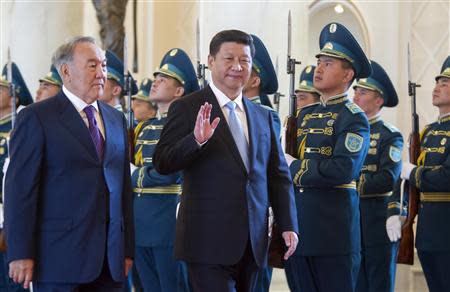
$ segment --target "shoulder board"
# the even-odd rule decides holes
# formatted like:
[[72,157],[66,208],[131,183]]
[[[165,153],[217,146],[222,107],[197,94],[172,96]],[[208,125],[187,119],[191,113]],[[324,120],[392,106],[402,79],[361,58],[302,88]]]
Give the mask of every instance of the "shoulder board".
[[419,137],[419,139],[421,142],[424,136],[430,128],[434,123],[426,125],[422,131],[421,130]]
[[349,111],[353,114],[362,113],[363,111],[359,106],[352,102],[349,102],[344,105],[349,109]]
[[398,128],[397,128],[391,124],[387,122],[383,121],[383,125],[391,132],[393,133],[398,132],[400,132]]

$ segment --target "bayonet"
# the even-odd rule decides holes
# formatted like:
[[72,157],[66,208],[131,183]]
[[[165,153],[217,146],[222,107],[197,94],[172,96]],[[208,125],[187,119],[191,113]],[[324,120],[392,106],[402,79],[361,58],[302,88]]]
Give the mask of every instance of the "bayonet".
[[[278,91],[274,93],[273,102],[274,102],[276,109],[276,111],[279,112],[280,102],[280,98],[285,96]],[[279,59],[277,55],[275,65],[275,72],[278,80],[279,66]]]
[[206,86],[205,69],[207,68],[206,65],[201,63],[201,56],[200,35],[200,27],[199,20],[197,17],[196,26],[196,47],[197,67],[197,77],[199,85],[201,89],[205,87]]

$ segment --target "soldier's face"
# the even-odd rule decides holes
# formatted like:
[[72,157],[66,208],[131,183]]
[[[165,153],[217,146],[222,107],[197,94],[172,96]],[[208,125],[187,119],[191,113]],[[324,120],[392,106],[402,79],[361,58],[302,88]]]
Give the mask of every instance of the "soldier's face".
[[338,93],[342,93],[346,91],[348,84],[353,78],[354,74],[352,68],[345,68],[343,63],[344,61],[339,59],[327,56],[319,56],[314,74],[314,81],[313,83],[315,88],[324,94],[337,92]]
[[72,62],[69,62],[65,68],[63,64],[62,72],[65,77],[65,79],[68,89],[84,101],[89,104],[101,97],[104,93],[104,89],[107,73],[106,60],[104,52],[98,47],[91,43],[85,42],[77,45],[75,48]]
[[167,76],[163,74],[158,74],[155,78],[151,88],[150,95],[150,100],[157,103],[162,102],[168,102],[178,97],[182,96],[184,92],[184,88],[180,86],[178,82],[174,78]]
[[[122,90],[121,86],[114,80],[110,79],[106,79],[106,81],[104,89],[104,93],[99,99],[107,103],[113,103],[115,97],[119,98],[121,94]],[[114,103],[110,105],[114,106]]]
[[449,106],[450,106],[450,78],[440,77],[436,82],[432,95],[433,100],[432,101],[433,105],[438,107]]
[[314,94],[309,92],[301,91],[297,91],[295,92],[296,98],[296,103],[297,109],[298,109],[311,104],[319,101],[319,98]]
[[132,108],[134,115],[134,116],[138,122],[144,121],[149,119],[155,117],[156,113],[156,111],[153,107],[149,102],[137,99],[133,99],[132,102]]
[[355,87],[353,100],[355,104],[356,104],[365,112],[368,117],[372,117],[374,115],[379,111],[382,104],[383,104],[383,100],[377,92],[363,88],[359,87]]
[[244,44],[240,44],[233,42],[225,42],[220,47],[220,49],[215,56],[208,55],[208,64],[214,84],[222,91],[226,94],[232,92],[240,92],[248,81],[249,80],[252,66],[252,60],[250,47]]
[[11,98],[9,94],[9,88],[4,86],[0,86],[0,109],[4,109],[10,107],[11,105]]
[[46,99],[56,95],[57,94],[58,94],[61,89],[61,87],[44,81],[41,81],[39,85],[39,87],[36,93],[36,102],[38,102]]

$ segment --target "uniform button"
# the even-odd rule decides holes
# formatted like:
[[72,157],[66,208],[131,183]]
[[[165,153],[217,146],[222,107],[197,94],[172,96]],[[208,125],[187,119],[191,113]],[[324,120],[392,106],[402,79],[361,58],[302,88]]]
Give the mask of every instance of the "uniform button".
[[136,195],[139,197],[142,195],[140,194]]
[[304,192],[304,188],[299,188],[299,192],[302,193]]

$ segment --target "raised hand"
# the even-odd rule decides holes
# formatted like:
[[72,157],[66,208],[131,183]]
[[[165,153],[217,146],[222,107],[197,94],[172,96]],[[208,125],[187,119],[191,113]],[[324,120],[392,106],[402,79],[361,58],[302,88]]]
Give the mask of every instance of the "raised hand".
[[194,131],[195,140],[200,144],[202,144],[210,139],[214,133],[214,131],[217,127],[221,119],[218,117],[215,118],[211,124],[210,122],[212,105],[206,102],[201,106],[197,116]]

